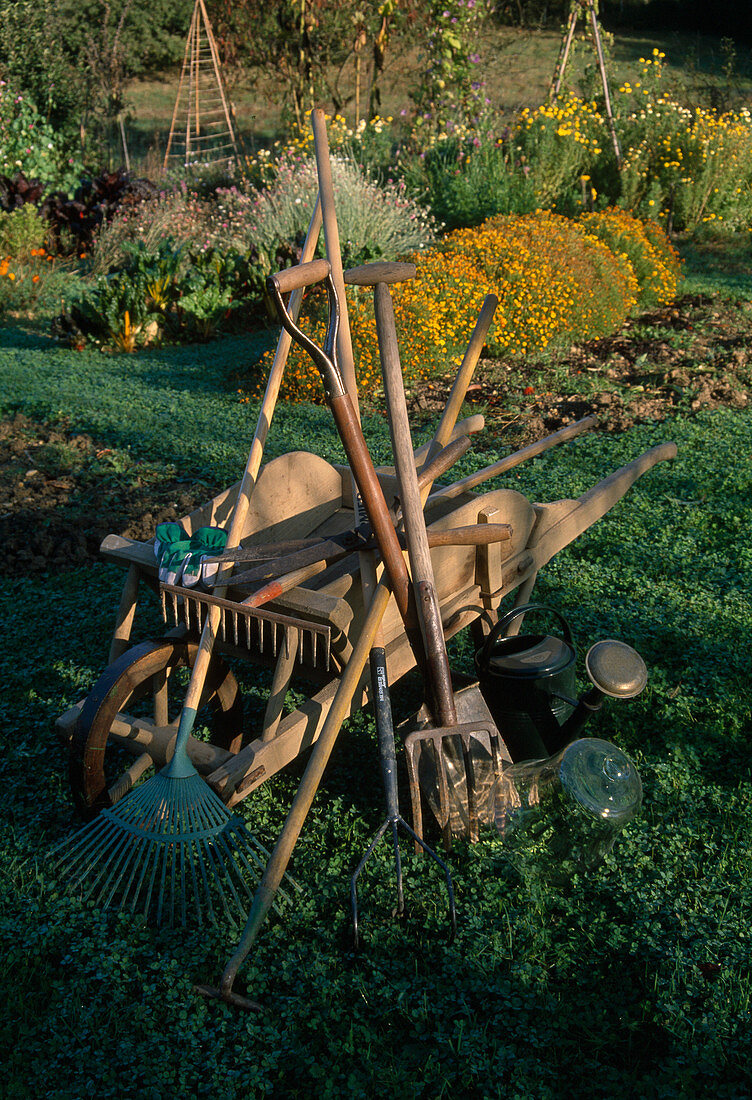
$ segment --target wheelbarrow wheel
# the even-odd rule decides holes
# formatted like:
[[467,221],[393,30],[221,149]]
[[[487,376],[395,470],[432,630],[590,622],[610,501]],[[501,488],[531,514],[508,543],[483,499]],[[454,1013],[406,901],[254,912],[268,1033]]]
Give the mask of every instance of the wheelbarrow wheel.
[[[123,781],[124,774],[135,767],[137,772],[150,765],[147,756],[136,766],[132,755],[117,746],[110,735],[117,716],[127,710],[129,716],[162,727],[173,725],[176,731],[187,682],[187,671],[193,667],[198,651],[197,641],[162,639],[143,642],[129,649],[105,669],[85,701],[75,726],[70,746],[69,777],[74,801],[79,813],[88,820],[123,796],[132,784]],[[208,725],[211,743],[232,752],[239,751],[242,735],[242,700],[236,679],[224,660],[215,654],[212,659],[201,700],[198,723]]]

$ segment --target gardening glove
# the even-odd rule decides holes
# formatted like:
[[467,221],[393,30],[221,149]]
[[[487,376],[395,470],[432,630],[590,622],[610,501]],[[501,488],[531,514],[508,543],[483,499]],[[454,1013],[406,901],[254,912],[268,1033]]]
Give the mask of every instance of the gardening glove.
[[190,541],[182,541],[173,544],[163,552],[159,562],[158,572],[160,581],[172,585],[180,584],[184,568],[191,554]]
[[176,522],[165,522],[157,525],[155,532],[154,549],[157,562],[160,562],[164,554],[172,550],[178,542],[190,542],[190,537],[182,525]]
[[219,568],[219,563],[205,563],[204,557],[217,555],[224,551],[227,541],[227,532],[221,528],[213,527],[202,527],[195,531],[190,541],[191,551],[183,567],[182,582],[186,587],[200,586],[210,588]]
[[165,522],[157,525],[155,533],[154,550],[157,562],[160,581],[171,584],[179,583],[184,561],[190,552],[190,539],[188,534],[181,524],[173,522]]

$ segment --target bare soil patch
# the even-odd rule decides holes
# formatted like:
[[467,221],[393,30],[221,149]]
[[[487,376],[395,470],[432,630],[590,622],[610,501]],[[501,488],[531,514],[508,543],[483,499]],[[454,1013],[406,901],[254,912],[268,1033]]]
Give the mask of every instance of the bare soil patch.
[[[597,416],[602,431],[619,432],[644,421],[660,421],[675,414],[690,415],[699,410],[724,406],[743,408],[752,405],[752,309],[745,303],[724,302],[706,295],[689,295],[627,323],[617,335],[570,346],[525,364],[483,360],[467,399],[485,412],[492,435],[519,447],[591,413]],[[434,414],[444,406],[450,384],[431,382],[412,390],[411,407],[416,415]]]
[[109,532],[139,539],[150,538],[158,522],[179,518],[213,494],[205,485],[196,486],[178,478],[169,469],[153,467],[114,451],[66,425],[38,423],[20,414],[0,422],[0,536],[6,572],[26,575],[74,568],[98,558],[99,544]]

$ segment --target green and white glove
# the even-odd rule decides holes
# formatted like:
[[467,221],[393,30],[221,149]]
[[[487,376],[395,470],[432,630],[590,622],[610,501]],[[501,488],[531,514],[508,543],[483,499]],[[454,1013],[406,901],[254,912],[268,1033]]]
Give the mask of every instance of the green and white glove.
[[158,567],[159,578],[162,582],[174,585],[179,583],[185,561],[191,552],[190,537],[181,524],[172,522],[158,524],[155,532],[154,549]]
[[227,532],[221,528],[213,527],[202,527],[195,531],[190,541],[190,551],[183,566],[182,583],[187,587],[200,586],[210,588],[219,569],[219,563],[208,563],[204,561],[205,557],[220,554],[224,551],[227,541]]

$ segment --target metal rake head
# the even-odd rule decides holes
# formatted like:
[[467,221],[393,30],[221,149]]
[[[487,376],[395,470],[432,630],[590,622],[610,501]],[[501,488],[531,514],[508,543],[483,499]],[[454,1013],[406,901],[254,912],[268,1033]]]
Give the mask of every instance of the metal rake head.
[[206,593],[162,583],[160,587],[163,617],[168,622],[168,599],[175,625],[182,622],[190,629],[202,630],[210,606],[218,606],[221,612],[219,635],[222,641],[249,649],[262,655],[266,652],[276,658],[280,642],[289,630],[297,631],[299,660],[329,672],[331,661],[331,629],[329,625],[246,605]]

